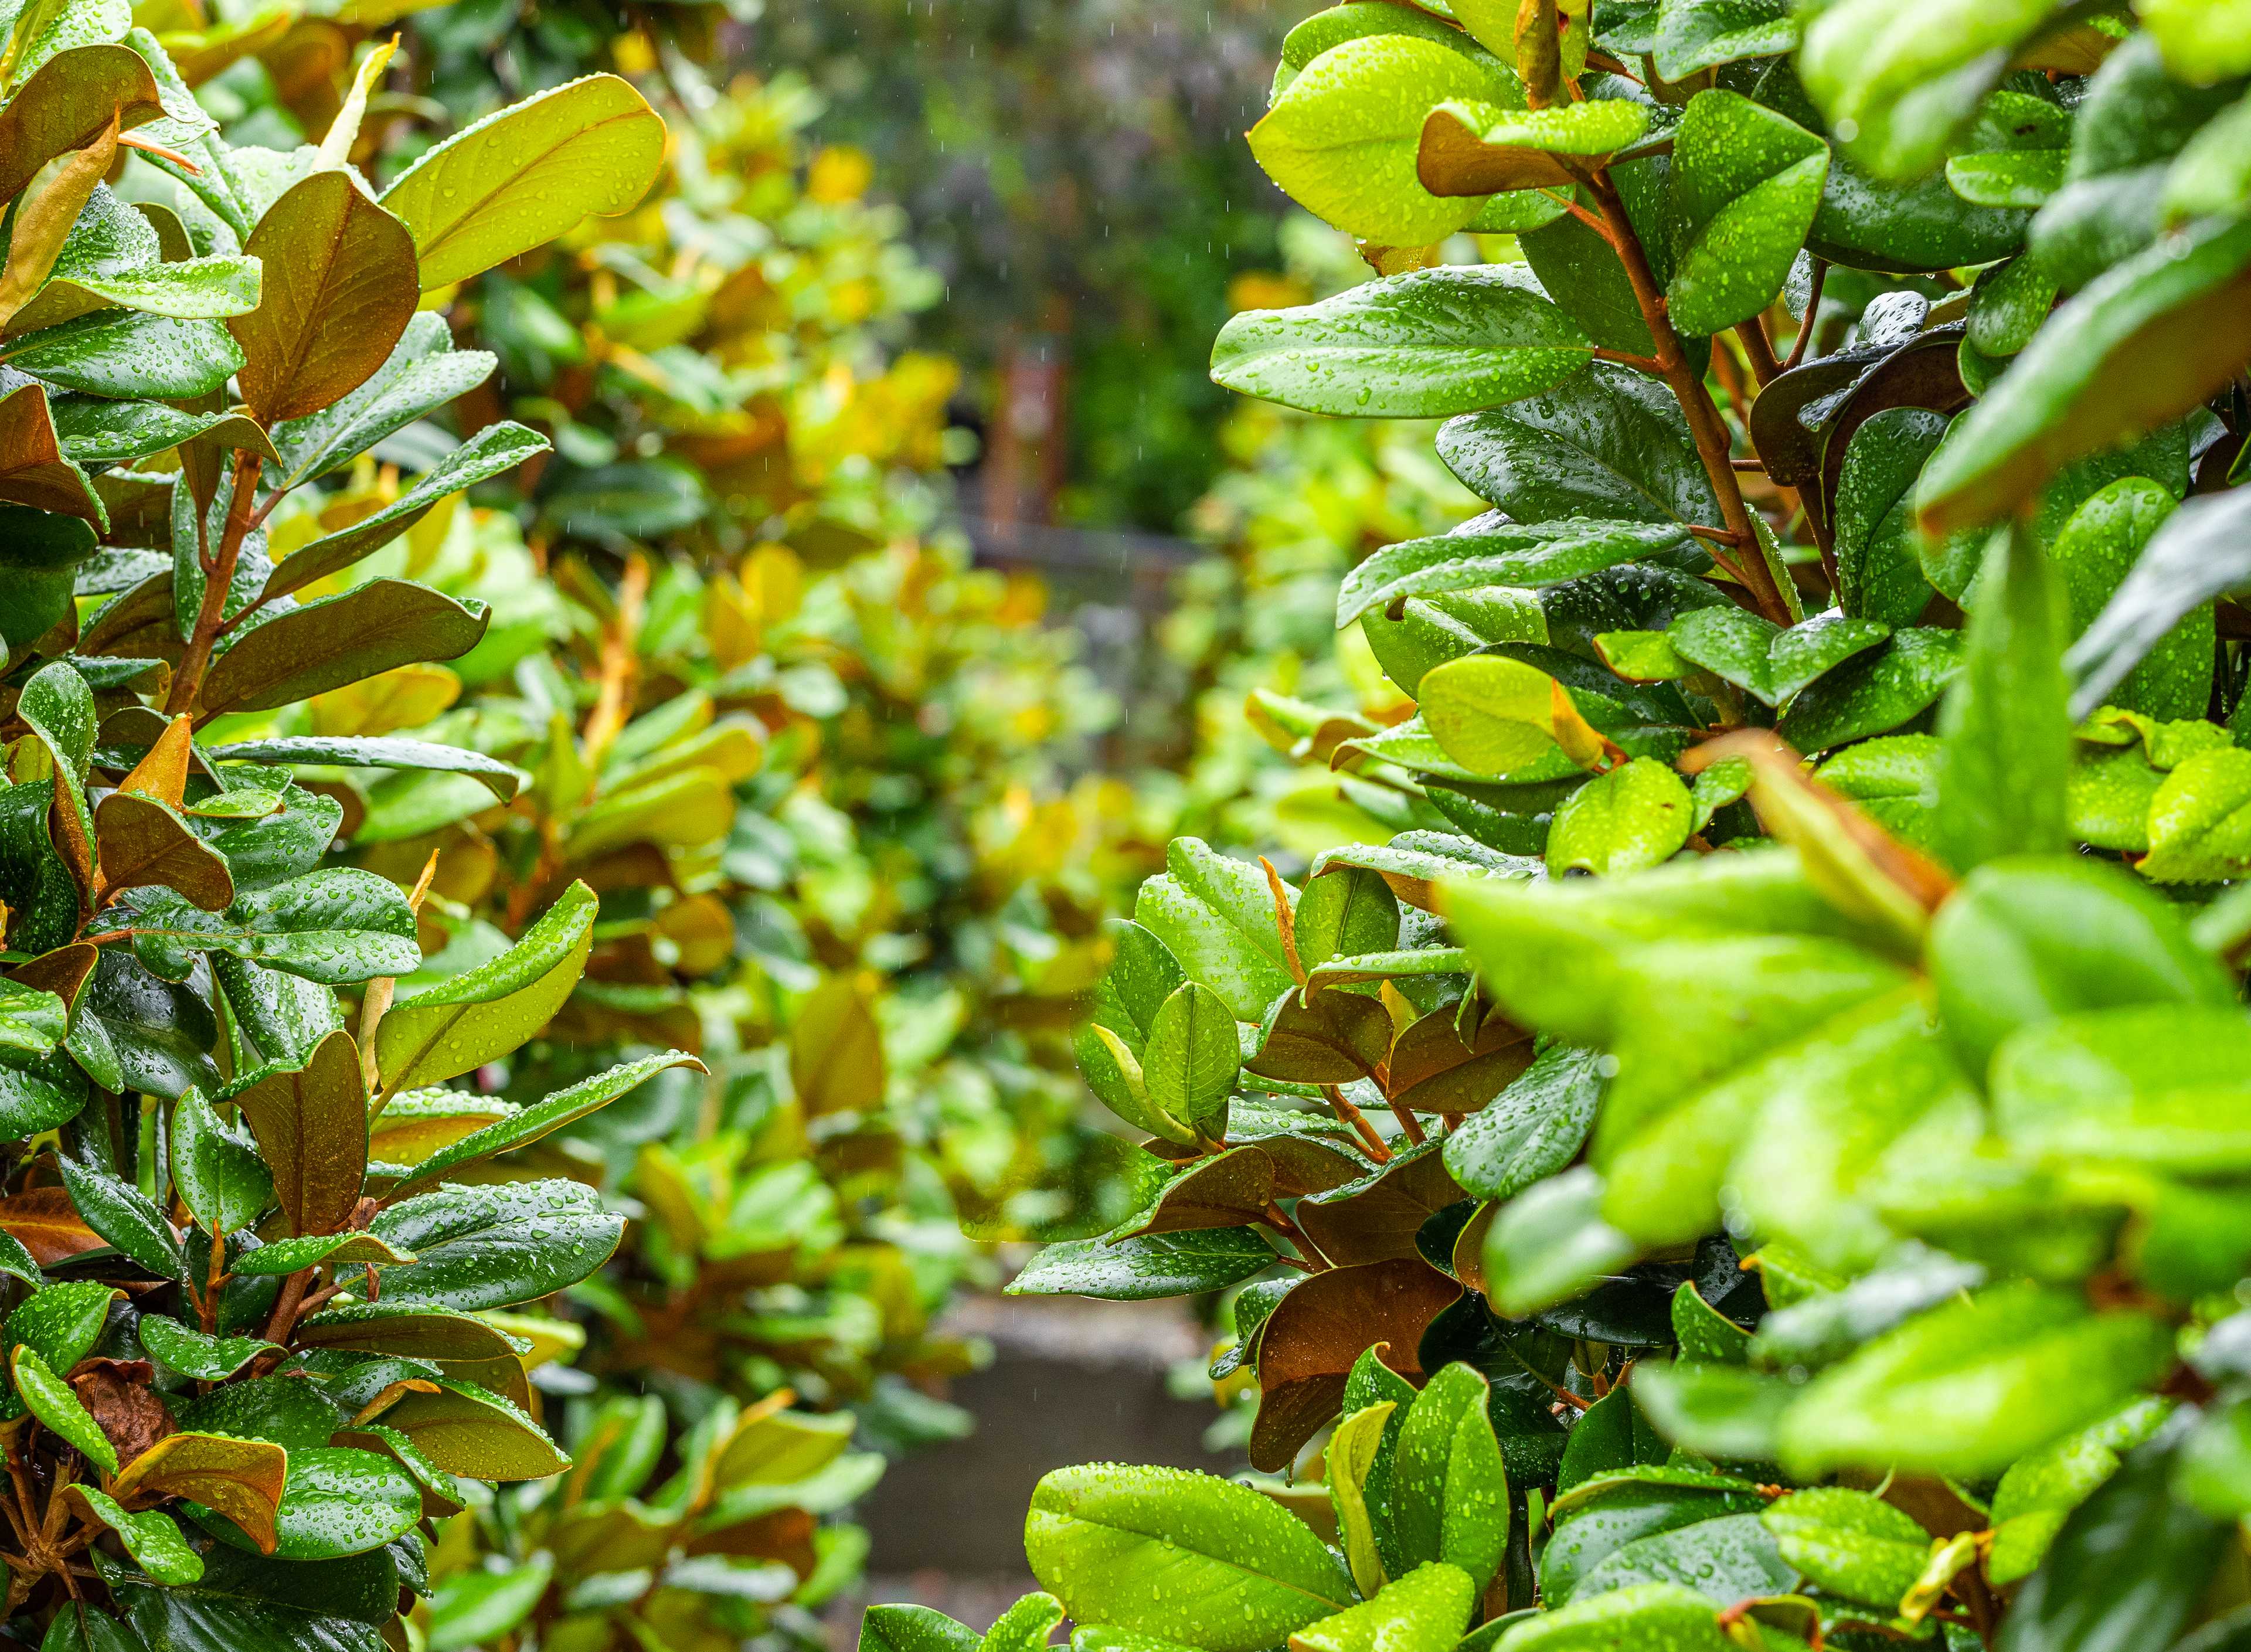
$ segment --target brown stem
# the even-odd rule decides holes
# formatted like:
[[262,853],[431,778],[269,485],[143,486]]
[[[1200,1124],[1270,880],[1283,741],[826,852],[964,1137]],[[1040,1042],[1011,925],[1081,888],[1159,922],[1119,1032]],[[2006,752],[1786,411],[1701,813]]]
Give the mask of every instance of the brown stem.
[[1390,1151],[1358,1107],[1345,1096],[1340,1086],[1325,1084],[1322,1089],[1338,1119],[1356,1132],[1368,1155],[1379,1164],[1388,1163],[1391,1156]]
[[1803,319],[1792,344],[1790,353],[1783,364],[1783,371],[1794,369],[1804,358],[1813,335],[1828,267],[1826,261],[1817,259],[1813,260],[1811,282]]
[[1395,1117],[1400,1123],[1403,1133],[1412,1145],[1422,1145],[1427,1138],[1423,1127],[1411,1110],[1396,1099],[1387,1096],[1387,1101]]
[[[1666,311],[1664,301],[1620,199],[1604,174],[1597,174],[1590,187],[1607,222],[1656,351],[1666,379],[1686,414],[1697,450],[1730,531],[1740,535],[1742,545],[1757,545],[1756,531],[1729,461],[1729,441],[1716,406],[1689,361]],[[1763,616],[1778,625],[1789,625],[1790,614],[1763,555],[1748,556],[1739,564],[1714,552],[1714,560],[1745,587]]]
[[314,1271],[308,1267],[289,1274],[286,1279],[265,1331],[264,1341],[283,1344],[291,1333]]
[[203,1330],[206,1336],[215,1335],[218,1307],[217,1298],[225,1269],[225,1232],[214,1223],[204,1289],[198,1305]]
[[1325,1271],[1330,1265],[1299,1227],[1281,1209],[1278,1203],[1270,1200],[1261,1218],[1285,1236],[1300,1253],[1309,1271]]
[[1766,331],[1763,316],[1755,316],[1737,327],[1736,332],[1743,345],[1757,384],[1762,389],[1777,375],[1781,369]]
[[1663,375],[1662,364],[1653,357],[1597,346],[1591,351],[1595,358],[1618,363],[1653,377]]
[[225,619],[225,610],[242,544],[250,529],[260,460],[255,453],[239,452],[233,470],[233,489],[218,554],[205,572],[205,583],[196,621],[167,699],[166,711],[174,715],[193,709]]

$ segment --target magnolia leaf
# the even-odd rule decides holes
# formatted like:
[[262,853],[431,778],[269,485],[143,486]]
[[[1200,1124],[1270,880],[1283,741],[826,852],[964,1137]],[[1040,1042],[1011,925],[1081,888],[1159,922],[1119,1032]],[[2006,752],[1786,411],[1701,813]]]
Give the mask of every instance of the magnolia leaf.
[[500,957],[391,1004],[377,1030],[376,1060],[378,1079],[388,1090],[436,1085],[512,1052],[543,1030],[577,983],[591,946],[597,899],[583,881],[576,883]]

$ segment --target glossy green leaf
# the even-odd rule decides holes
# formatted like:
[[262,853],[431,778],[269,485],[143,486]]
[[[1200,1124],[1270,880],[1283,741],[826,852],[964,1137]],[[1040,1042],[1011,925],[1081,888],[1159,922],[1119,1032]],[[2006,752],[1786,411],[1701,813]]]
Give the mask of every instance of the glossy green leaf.
[[636,205],[657,177],[666,144],[663,122],[630,83],[614,75],[597,73],[544,91],[476,121],[426,151],[385,190],[381,205],[411,231],[424,292],[459,281],[557,238],[592,215],[613,216]]
[[1682,81],[1701,70],[1743,59],[1773,56],[1790,51],[1797,40],[1797,25],[1785,0],[1664,0],[1657,6],[1653,57],[1657,73],[1667,81]]
[[[2199,632],[2187,619],[2212,598],[2251,580],[2251,554],[2246,554],[2243,523],[2251,520],[2251,494],[2240,490],[2192,500],[2169,514],[2140,545],[2138,556],[2096,617],[2086,627],[2065,658],[2075,683],[2073,715],[2085,717],[2110,698],[2123,682],[2149,683],[2137,670],[2144,662],[2165,658],[2157,678],[2169,685],[2193,682],[2194,660],[2173,650],[2174,638],[2193,639]],[[2139,537],[2157,503],[2137,489],[2116,495],[2116,503],[2089,518],[2085,531],[2098,535],[2107,561]]]
[[1184,1295],[1226,1288],[1266,1269],[1274,1263],[1275,1253],[1252,1227],[1241,1226],[1146,1235],[1115,1240],[1093,1239],[1049,1245],[1037,1253],[1007,1288],[1009,1295],[1071,1295],[1129,1301]]
[[591,943],[597,899],[584,882],[576,882],[509,950],[485,964],[392,1004],[379,1026],[375,1047],[378,1076],[386,1088],[398,1089],[438,1084],[512,1052],[544,1028],[578,981]]
[[135,311],[105,309],[0,342],[0,361],[57,389],[123,399],[141,398],[190,399],[218,392],[243,363],[242,353],[220,321],[158,316]]
[[1371,1599],[1294,1633],[1290,1644],[1304,1652],[1371,1652],[1377,1647],[1405,1652],[1434,1652],[1457,1644],[1478,1595],[1473,1579],[1458,1566],[1439,1561],[1422,1565],[1387,1585]]
[[2026,1284],[2001,1286],[1934,1309],[1878,1339],[1808,1385],[1781,1421],[1783,1461],[1803,1475],[1850,1463],[1973,1477],[1988,1473],[2115,1408],[2126,1394],[2155,1374],[2169,1358],[2169,1336],[2153,1321],[2135,1312],[2094,1314],[2069,1294]]
[[1932,628],[1911,628],[1896,631],[1886,645],[1861,655],[1812,684],[1797,697],[1777,726],[1783,739],[1801,752],[1817,753],[1899,728],[1930,708],[1961,669],[1962,649],[1956,633]]
[[1757,315],[1778,295],[1820,203],[1829,164],[1826,144],[1786,117],[1735,93],[1714,89],[1693,97],[1675,135],[1671,179],[1682,241],[1666,293],[1670,317],[1684,332],[1712,334]]
[[[493,1642],[514,1631],[538,1606],[554,1572],[552,1557],[541,1553],[502,1571],[483,1570],[459,1572],[441,1584],[431,1600],[429,1642],[431,1652],[460,1652]],[[911,1635],[897,1638],[879,1637],[876,1645],[901,1652],[939,1652]],[[879,1613],[925,1612],[927,1607],[872,1607],[867,1615],[872,1622]],[[862,1628],[863,1646],[869,1632]]]
[[1142,1064],[1148,1102],[1154,1110],[1206,1140],[1219,1141],[1225,1137],[1227,1103],[1237,1077],[1240,1048],[1235,1018],[1223,1000],[1210,989],[1191,982],[1170,994],[1153,1023]]
[[260,624],[237,633],[232,646],[214,663],[197,702],[205,714],[273,709],[410,663],[457,658],[481,640],[490,621],[489,609],[479,600],[458,601],[426,586],[403,580],[377,578],[341,594],[274,612]]
[[10,1351],[10,1364],[17,1394],[37,1419],[74,1449],[112,1475],[119,1466],[114,1447],[68,1383],[55,1373],[30,1344],[19,1344]]
[[1839,1486],[1798,1490],[1771,1506],[1760,1518],[1778,1540],[1783,1558],[1823,1589],[1868,1606],[1895,1612],[1903,1595],[1916,1584],[1931,1545],[1931,1537],[1908,1514],[1870,1494]]
[[1571,795],[1556,810],[1547,846],[1547,862],[1552,876],[1579,869],[1600,876],[1619,876],[1663,863],[1686,845],[1694,826],[1688,789],[1670,767],[1645,758],[1638,758],[1596,778]]
[[166,889],[145,890],[135,897],[134,950],[144,965],[171,980],[185,979],[197,953],[222,953],[330,986],[413,972],[420,961],[413,916],[398,886],[358,868],[330,868],[245,895],[222,913],[206,913]]
[[2008,1140],[2026,1150],[2144,1165],[2192,1174],[2228,1173],[2251,1164],[2251,1099],[2232,1075],[2251,1044],[2251,1020],[2233,1006],[2214,1005],[2207,1000],[2088,1010],[2024,1026],[2002,1043],[1992,1059],[1992,1097],[1997,1126]]
[[569,1467],[571,1460],[558,1447],[539,1426],[504,1398],[459,1383],[443,1380],[434,1393],[406,1392],[379,1415],[381,1423],[406,1435],[441,1471],[481,1480],[501,1482],[544,1478]]
[[261,1354],[281,1351],[277,1345],[252,1336],[215,1337],[190,1328],[171,1318],[154,1315],[144,1316],[138,1329],[142,1345],[152,1359],[181,1376],[208,1382],[221,1381],[236,1375]]
[[1735,1644],[1721,1631],[1713,1600],[1693,1589],[1669,1582],[1643,1582],[1609,1591],[1520,1621],[1504,1635],[1506,1652],[1597,1652],[1597,1649],[1649,1649],[1655,1652],[1722,1652]]
[[105,1172],[64,1160],[59,1165],[72,1203],[89,1227],[138,1265],[167,1280],[184,1277],[184,1260],[173,1232],[155,1204],[131,1184]]
[[1258,868],[1213,850],[1197,838],[1179,838],[1167,847],[1167,872],[1144,881],[1135,899],[1134,919],[1167,948],[1188,977],[1216,991],[1238,1020],[1259,1023],[1278,996],[1293,987],[1275,914],[1274,895]]
[[1458,1362],[1436,1373],[1407,1409],[1397,1436],[1389,1513],[1401,1552],[1412,1564],[1440,1561],[1465,1572],[1478,1593],[1492,1581],[1503,1559],[1508,1536],[1511,1503],[1501,1450],[1487,1407],[1488,1383],[1474,1367]]
[[128,1553],[142,1569],[163,1585],[192,1584],[204,1574],[204,1558],[190,1547],[171,1515],[157,1510],[130,1512],[107,1493],[89,1485],[74,1484],[67,1488],[67,1496],[86,1515],[114,1532]]
[[1552,390],[1587,366],[1593,345],[1582,330],[1520,272],[1503,266],[1453,266],[1415,272],[1366,283],[1312,305],[1284,310],[1244,312],[1229,320],[1213,345],[1212,377],[1229,389],[1308,411],[1356,417],[1434,417],[1478,411]]
[[258,1150],[223,1123],[197,1090],[190,1087],[181,1098],[173,1113],[171,1160],[174,1180],[189,1211],[207,1230],[227,1234],[249,1225],[267,1208],[274,1194],[274,1182]]
[[603,1209],[599,1195],[574,1181],[544,1181],[441,1188],[385,1209],[370,1225],[370,1232],[395,1249],[414,1253],[414,1263],[378,1268],[384,1300],[468,1310],[504,1307],[548,1295],[587,1276],[610,1257],[624,1232],[624,1218]]
[[1353,1603],[1352,1582],[1343,1565],[1307,1527],[1256,1490],[1214,1477],[1175,1469],[1111,1464],[1061,1468],[1043,1477],[1034,1495],[1026,1529],[1026,1555],[1036,1577],[1075,1619],[1191,1642],[1212,1652],[1256,1652]]
[[1496,524],[1479,530],[1403,541],[1385,547],[1350,569],[1338,592],[1337,621],[1340,628],[1373,609],[1391,607],[1404,599],[1494,585],[1541,587],[1575,580],[1624,562],[1640,561],[1692,543],[1684,528],[1641,521],[1572,518],[1529,524]]

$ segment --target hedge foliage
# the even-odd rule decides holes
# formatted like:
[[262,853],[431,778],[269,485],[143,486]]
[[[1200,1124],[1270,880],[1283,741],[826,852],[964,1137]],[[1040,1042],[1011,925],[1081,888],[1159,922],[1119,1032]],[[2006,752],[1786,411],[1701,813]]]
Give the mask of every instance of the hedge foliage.
[[1284,190],[1358,241],[1380,278],[1306,304],[1238,314],[1215,344],[1218,382],[1317,415],[1437,420],[1436,454],[1491,510],[1355,559],[1333,608],[1391,685],[1354,705],[1263,693],[1250,719],[1299,760],[1348,779],[1387,832],[1322,846],[1298,880],[1183,837],[1142,889],[1077,1044],[1088,1082],[1145,1146],[1126,1169],[1135,1213],[1107,1229],[1061,1225],[1010,1288],[1130,1300],[1229,1291],[1236,1330],[1212,1376],[1257,1392],[1248,1481],[1110,1463],[1055,1471],[1033,1497],[1025,1550],[1042,1586],[983,1636],[920,1607],[872,1609],[862,1646],[942,1652],[1038,1646],[1066,1615],[1077,1649],[1610,1650],[1979,1643],[2011,1651],[2233,1647],[2251,1631],[2244,1558],[2251,1185],[2247,1183],[2245,627],[2251,502],[2244,480],[2249,21],[2231,5],[1957,5],[1948,0],[1348,3],[1293,31],[1250,145]]

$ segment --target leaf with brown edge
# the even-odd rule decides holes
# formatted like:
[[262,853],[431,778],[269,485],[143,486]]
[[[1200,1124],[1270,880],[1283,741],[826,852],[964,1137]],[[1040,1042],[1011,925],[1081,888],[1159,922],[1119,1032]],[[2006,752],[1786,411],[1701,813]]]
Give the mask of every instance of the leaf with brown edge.
[[1257,1054],[1243,1065],[1253,1074],[1285,1082],[1323,1084],[1351,1083],[1381,1071],[1389,1055],[1393,1030],[1389,1016],[1375,1000],[1354,993],[1327,992],[1307,1003],[1299,992],[1285,996],[1269,1017]]
[[1340,1267],[1313,1275],[1292,1289],[1269,1315],[1261,1335],[1257,1372],[1262,1395],[1249,1449],[1252,1464],[1266,1473],[1284,1470],[1309,1440],[1337,1414],[1352,1365],[1365,1349],[1375,1348],[1382,1363],[1412,1381],[1422,1376],[1416,1353],[1423,1333],[1439,1313],[1460,1299],[1461,1287],[1417,1257],[1403,1257],[1356,1267]]
[[509,1401],[473,1387],[447,1381],[435,1393],[405,1392],[376,1420],[405,1434],[444,1471],[493,1482],[543,1478],[569,1468],[571,1461],[536,1423]]
[[96,134],[83,148],[64,152],[52,173],[42,171],[31,181],[46,180],[35,195],[28,191],[14,204],[5,267],[0,270],[0,325],[3,325],[27,307],[45,283],[76,221],[114,159],[117,133],[114,123]]
[[127,46],[102,44],[73,49],[47,59],[0,110],[0,202],[15,198],[49,160],[64,152],[84,149],[114,121],[121,131],[161,118],[163,112],[148,62]]
[[329,1308],[298,1323],[291,1340],[296,1347],[339,1349],[373,1354],[436,1360],[482,1358],[521,1352],[526,1345],[482,1318],[447,1309],[377,1302]]
[[1416,1112],[1465,1113],[1479,1109],[1530,1065],[1535,1053],[1532,1034],[1499,1015],[1489,1017],[1467,1042],[1459,1032],[1455,1005],[1447,1005],[1420,1017],[1398,1035],[1390,1053],[1387,1076],[1396,1100]]
[[403,580],[377,577],[340,594],[284,610],[244,634],[215,663],[198,698],[203,714],[274,709],[407,663],[458,657],[483,640],[491,612],[480,600],[457,600],[426,586]]
[[331,406],[367,380],[387,359],[415,311],[419,295],[413,241],[405,226],[367,198],[347,172],[315,171],[281,196],[258,223],[244,249],[262,261],[263,289],[258,309],[227,322],[246,359],[239,378],[246,401],[263,425],[308,415]]
[[358,1051],[350,1035],[341,1028],[323,1037],[301,1070],[257,1069],[220,1095],[239,1106],[274,1177],[276,1197],[294,1234],[332,1233],[346,1225],[361,1197],[367,1161],[366,1094]]
[[235,885],[225,857],[204,842],[170,805],[153,797],[119,789],[105,796],[95,810],[96,860],[102,890],[114,890],[156,885],[169,887],[205,912],[222,912],[234,900]]
[[0,1227],[23,1244],[42,1267],[53,1267],[74,1256],[105,1246],[107,1242],[83,1222],[63,1187],[43,1187],[0,1199]]
[[114,1447],[120,1462],[129,1462],[176,1430],[172,1416],[153,1386],[154,1368],[149,1361],[95,1358],[83,1362],[68,1379],[81,1403]]
[[1434,1141],[1399,1155],[1380,1170],[1355,1182],[1302,1200],[1296,1210],[1299,1224],[1331,1261],[1346,1266],[1416,1256],[1416,1234],[1431,1214],[1467,1197],[1444,1166],[1441,1142]]
[[1260,1218],[1277,1194],[1274,1163],[1257,1146],[1245,1146],[1200,1161],[1167,1184],[1158,1200],[1139,1222],[1118,1231],[1114,1238],[1209,1228],[1240,1227]]
[[177,809],[182,804],[191,756],[193,718],[184,712],[170,720],[162,734],[119,783],[118,790],[149,797]]
[[1891,933],[1905,948],[1915,948],[1931,915],[1953,891],[1953,880],[1934,861],[1886,833],[1879,824],[1804,773],[1799,755],[1769,730],[1744,729],[1693,748],[1681,758],[1680,767],[1691,774],[1729,756],[1745,758],[1754,769],[1749,798],[1766,829],[1797,850],[1811,882],[1839,912]]
[[79,995],[99,961],[99,948],[89,942],[73,942],[36,956],[7,970],[7,978],[17,984],[52,993],[67,1006],[74,1006]]
[[62,453],[52,418],[45,386],[35,382],[24,385],[0,397],[0,500],[80,517],[100,531],[106,524],[106,517],[84,472]]
[[121,1504],[143,1493],[186,1498],[218,1511],[249,1536],[262,1553],[273,1554],[278,1542],[274,1521],[287,1481],[287,1454],[285,1447],[268,1441],[182,1432],[164,1437],[128,1461],[109,1489]]

